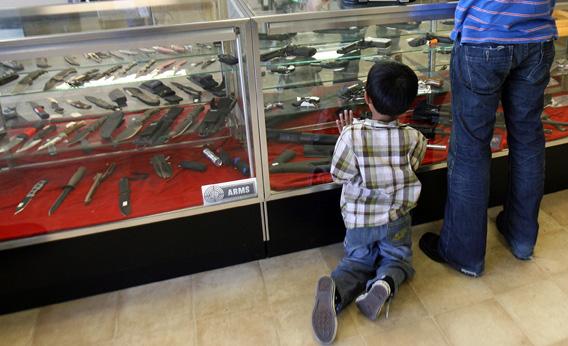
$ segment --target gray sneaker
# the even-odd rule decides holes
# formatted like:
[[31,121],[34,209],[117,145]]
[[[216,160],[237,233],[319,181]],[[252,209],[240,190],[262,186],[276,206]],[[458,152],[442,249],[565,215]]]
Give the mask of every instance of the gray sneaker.
[[356,304],[359,310],[368,318],[372,320],[376,320],[380,313],[382,308],[387,301],[390,296],[390,286],[386,282],[382,280],[377,280],[371,287],[369,291],[359,296],[356,300]]
[[338,325],[335,308],[335,285],[332,278],[325,276],[319,279],[317,284],[314,308],[312,314],[312,326],[315,337],[317,341],[323,344],[329,344],[333,342],[335,338]]

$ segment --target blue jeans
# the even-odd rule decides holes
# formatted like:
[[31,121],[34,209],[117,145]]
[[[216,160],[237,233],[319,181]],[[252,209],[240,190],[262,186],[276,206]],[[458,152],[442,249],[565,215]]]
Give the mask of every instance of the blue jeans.
[[394,284],[393,295],[397,291],[400,284],[414,275],[414,270],[411,264],[412,257],[411,240],[411,218],[407,215],[387,224],[375,227],[348,229],[344,241],[345,255],[331,275],[336,285],[336,289],[341,299],[335,308],[339,312],[376,281],[390,276]]
[[448,164],[448,194],[445,209],[445,217],[439,244],[439,253],[451,266],[469,275],[478,276],[483,272],[486,243],[491,156],[490,143],[492,138],[497,109],[500,99],[504,111],[509,149],[508,164],[508,185],[504,208],[504,224],[512,252],[519,257],[527,257],[532,254],[538,232],[538,212],[543,193],[545,141],[540,117],[543,110],[544,92],[550,77],[550,68],[554,58],[554,42],[507,45],[492,44],[472,45],[455,42],[451,62],[452,104],[453,121]]

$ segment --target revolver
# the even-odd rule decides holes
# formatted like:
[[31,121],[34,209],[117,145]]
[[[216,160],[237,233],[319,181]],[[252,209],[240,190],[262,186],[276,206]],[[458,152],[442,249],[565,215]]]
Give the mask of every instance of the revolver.
[[318,107],[320,102],[320,98],[316,96],[306,96],[302,97],[298,97],[296,98],[296,102],[293,102],[292,105],[298,108],[316,108]]

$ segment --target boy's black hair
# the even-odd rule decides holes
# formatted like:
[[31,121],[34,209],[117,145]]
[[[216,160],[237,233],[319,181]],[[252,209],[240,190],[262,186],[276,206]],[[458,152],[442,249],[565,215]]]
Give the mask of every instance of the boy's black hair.
[[418,79],[414,71],[406,65],[393,61],[382,61],[374,64],[368,74],[365,89],[367,94],[376,110],[380,113],[395,118],[407,110],[416,97],[418,89]]

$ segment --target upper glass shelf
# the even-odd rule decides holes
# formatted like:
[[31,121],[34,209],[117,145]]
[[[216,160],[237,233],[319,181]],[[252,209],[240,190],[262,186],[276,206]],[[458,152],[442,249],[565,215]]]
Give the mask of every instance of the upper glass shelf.
[[245,16],[228,0],[141,0],[139,1],[106,1],[86,3],[66,4],[62,1],[44,2],[50,5],[27,7],[17,7],[17,1],[11,9],[6,5],[0,6],[0,41],[17,39],[29,37],[84,32],[92,32],[126,28],[162,26],[179,24],[202,23],[242,18]]
[[[309,12],[321,12],[345,9],[386,6],[401,6],[396,0],[377,0],[368,2],[364,5],[358,4],[349,6],[349,4],[357,3],[357,0],[242,0],[253,14],[255,16],[262,16],[278,14],[289,14]],[[448,3],[448,0],[416,0],[410,4]]]

